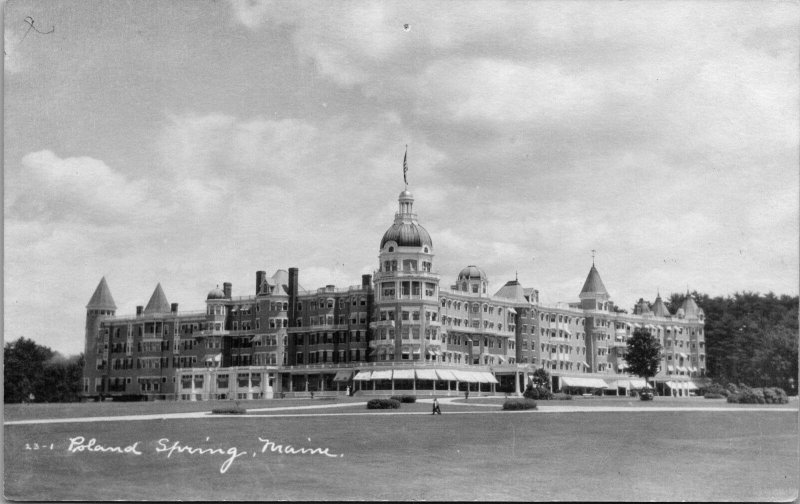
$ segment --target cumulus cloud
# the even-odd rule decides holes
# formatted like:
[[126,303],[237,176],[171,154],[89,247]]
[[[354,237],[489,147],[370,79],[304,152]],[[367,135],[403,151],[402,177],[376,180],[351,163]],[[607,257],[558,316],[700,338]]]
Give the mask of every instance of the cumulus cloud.
[[21,161],[22,169],[7,189],[11,213],[26,219],[64,220],[71,219],[95,222],[115,222],[136,217],[149,219],[154,216],[148,203],[146,186],[141,182],[130,180],[106,165],[103,161],[85,157],[61,158],[49,150],[28,153]]

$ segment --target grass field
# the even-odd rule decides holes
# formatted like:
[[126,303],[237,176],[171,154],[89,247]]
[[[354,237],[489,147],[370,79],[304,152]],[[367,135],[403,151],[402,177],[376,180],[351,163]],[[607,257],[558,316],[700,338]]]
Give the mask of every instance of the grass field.
[[[778,411],[668,411],[625,412],[625,399],[595,402],[620,405],[620,412],[514,413],[498,411],[501,400],[470,400],[470,404],[445,404],[443,416],[403,414],[351,415],[368,411],[358,405],[332,410],[304,410],[305,416],[287,418],[255,416],[107,422],[86,424],[5,425],[5,496],[10,499],[47,500],[283,500],[672,500],[791,500],[798,496],[798,413]],[[96,438],[98,444],[123,447],[133,443],[142,455],[67,451],[70,437]],[[260,438],[285,446],[326,449],[332,455],[263,453]],[[224,454],[157,453],[159,446],[171,446],[175,441],[197,448],[221,448]],[[85,405],[105,408],[103,414],[149,413],[150,404],[111,404]],[[26,417],[38,409],[34,404],[21,412],[6,408],[6,419]],[[430,404],[403,405],[398,413],[429,412]],[[246,402],[248,408],[289,405],[287,401]],[[231,457],[230,449],[240,453],[223,474],[220,466]],[[38,418],[56,414],[57,408],[40,408]],[[296,400],[293,404],[306,406],[327,401]],[[570,401],[583,407],[593,401]],[[169,403],[180,410],[186,403]]]

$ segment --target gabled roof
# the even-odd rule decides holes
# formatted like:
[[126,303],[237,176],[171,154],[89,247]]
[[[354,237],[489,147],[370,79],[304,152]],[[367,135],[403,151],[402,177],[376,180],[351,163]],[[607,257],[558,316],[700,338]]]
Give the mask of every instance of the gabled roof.
[[590,294],[600,294],[608,296],[608,293],[601,279],[597,270],[593,264],[581,291],[579,295]]
[[95,309],[116,310],[116,306],[106,281],[105,277],[102,277],[87,306],[87,308]]
[[496,297],[500,297],[512,300],[516,303],[528,304],[529,303],[525,295],[525,290],[517,280],[509,281],[500,289],[495,294]]
[[156,287],[147,305],[144,310],[144,314],[151,313],[170,313],[170,305],[159,282]]

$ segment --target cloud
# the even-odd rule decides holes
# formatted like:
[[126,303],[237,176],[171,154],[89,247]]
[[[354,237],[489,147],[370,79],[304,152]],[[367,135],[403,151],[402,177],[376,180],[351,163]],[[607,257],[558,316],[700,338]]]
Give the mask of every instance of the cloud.
[[25,219],[67,220],[71,219],[92,222],[116,222],[137,216],[146,219],[154,217],[147,199],[147,189],[141,181],[132,181],[109,167],[103,162],[89,157],[77,157],[61,158],[49,150],[26,154],[21,161],[22,171],[14,177],[11,186],[7,188],[10,204],[10,212]]

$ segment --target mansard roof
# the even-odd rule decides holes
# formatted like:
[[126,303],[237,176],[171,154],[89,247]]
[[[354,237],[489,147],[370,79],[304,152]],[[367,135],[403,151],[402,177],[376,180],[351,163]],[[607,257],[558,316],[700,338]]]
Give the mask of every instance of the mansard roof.
[[159,282],[158,283],[149,301],[144,310],[144,314],[151,313],[170,313],[170,305]]
[[103,276],[86,307],[92,309],[116,310],[116,306],[105,278]]

